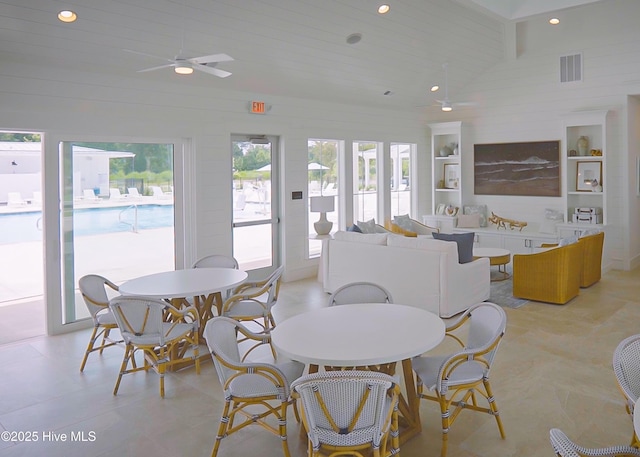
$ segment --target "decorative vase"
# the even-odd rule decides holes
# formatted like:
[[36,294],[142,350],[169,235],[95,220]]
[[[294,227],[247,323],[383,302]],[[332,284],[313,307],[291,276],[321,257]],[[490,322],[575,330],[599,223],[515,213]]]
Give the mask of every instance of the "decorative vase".
[[588,153],[589,141],[587,136],[580,136],[578,140],[577,139],[577,144],[578,152],[580,156],[586,156]]
[[459,153],[458,144],[454,143],[451,143],[451,146],[453,151],[453,155],[458,155]]
[[441,157],[446,157],[452,154],[453,152],[453,150],[447,145],[446,145],[442,147],[439,152]]

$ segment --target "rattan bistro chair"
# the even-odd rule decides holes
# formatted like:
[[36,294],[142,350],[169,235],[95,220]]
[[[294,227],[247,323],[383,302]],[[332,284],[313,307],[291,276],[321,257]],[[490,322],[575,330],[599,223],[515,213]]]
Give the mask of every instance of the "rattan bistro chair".
[[550,442],[555,452],[558,457],[589,457],[593,456],[612,457],[640,456],[640,450],[630,446],[615,446],[600,448],[586,448],[579,446],[570,440],[561,430],[555,428],[550,430]]
[[246,282],[235,288],[232,295],[223,303],[221,315],[240,321],[252,321],[257,323],[265,333],[276,326],[275,320],[272,314],[272,309],[275,305],[278,297],[282,274],[284,270],[284,266],[279,266],[267,279],[260,281],[253,281]]
[[[283,450],[285,457],[290,457],[287,441],[287,428],[286,419],[288,406],[292,401],[290,394],[290,383],[302,375],[305,366],[298,362],[278,358],[270,344],[270,335],[252,333],[238,321],[225,317],[216,317],[206,323],[204,335],[209,349],[224,393],[225,403],[211,456],[216,457],[222,439],[235,432],[251,424],[259,425],[281,438]],[[278,422],[278,429],[265,420],[272,414]],[[239,423],[235,421],[238,415],[245,420]],[[245,342],[240,345],[238,338]]]
[[[84,276],[79,279],[79,288],[84,301],[94,323],[94,327],[91,335],[80,368],[81,373],[84,369],[90,352],[99,351],[100,355],[105,348],[109,347],[122,342],[122,339],[116,340],[110,338],[110,334],[111,330],[117,329],[117,324],[113,315],[108,307],[109,301],[109,297],[108,288],[114,293],[118,291],[118,286],[104,277],[94,274],[90,274]],[[96,341],[102,336],[100,344],[96,346]]]
[[372,455],[376,457],[399,454],[398,409],[399,388],[392,377],[384,373],[369,371],[349,371],[338,371],[320,372],[301,377],[292,384],[293,397],[299,400],[299,407],[308,439],[308,457],[317,457],[321,455],[356,455],[362,457]]
[[[613,355],[613,369],[619,388],[625,399],[625,408],[633,420],[634,406],[640,395],[640,333],[626,338],[618,344]],[[640,448],[640,441],[634,431],[631,442],[632,447]]]
[[[238,261],[234,257],[218,254],[213,254],[201,258],[192,265],[192,268],[228,268],[239,269]],[[220,293],[220,297],[221,301],[219,302],[220,309],[216,309],[220,315],[222,304],[231,296],[233,288]],[[200,301],[204,302],[208,297],[202,296]]]
[[377,284],[369,282],[356,282],[345,284],[334,291],[329,298],[328,306],[361,303],[392,303],[392,298],[390,293],[383,287]]
[[[123,375],[152,368],[157,372],[160,378],[160,395],[164,398],[164,375],[168,367],[181,366],[188,362],[195,362],[196,374],[200,374],[198,339],[199,317],[196,309],[192,306],[177,309],[164,300],[133,296],[121,296],[113,298],[108,304],[115,318],[126,345],[125,352],[113,394],[116,395]],[[144,358],[144,364],[138,367],[135,357],[137,351],[141,351]]]
[[[482,302],[471,307],[461,316],[447,327],[445,335],[460,344],[460,350],[451,354],[440,356],[420,356],[413,359],[413,368],[417,376],[418,385],[417,391],[420,398],[438,402],[440,406],[442,426],[442,457],[446,455],[449,430],[463,409],[487,413],[495,417],[501,437],[505,438],[503,426],[489,381],[489,373],[499,345],[506,328],[506,313],[500,306],[489,302]],[[476,394],[480,394],[488,403],[488,408],[477,404]],[[425,388],[433,393],[425,393]]]

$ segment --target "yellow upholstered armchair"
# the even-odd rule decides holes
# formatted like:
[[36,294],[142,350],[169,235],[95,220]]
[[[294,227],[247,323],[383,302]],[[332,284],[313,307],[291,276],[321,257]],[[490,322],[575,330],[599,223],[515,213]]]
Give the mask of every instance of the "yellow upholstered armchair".
[[530,254],[517,254],[513,256],[513,295],[520,298],[557,304],[564,304],[579,294],[583,257],[583,243],[574,243],[568,245],[552,248],[542,252]]
[[411,237],[415,237],[418,235],[430,235],[435,232],[438,233],[440,229],[428,226],[408,217],[407,214],[403,216],[397,216],[392,220],[387,220],[384,227],[389,231]]
[[604,232],[600,232],[596,234],[584,236],[579,239],[579,243],[583,244],[583,260],[581,274],[580,287],[588,287],[599,281],[601,278],[601,268],[604,239]]

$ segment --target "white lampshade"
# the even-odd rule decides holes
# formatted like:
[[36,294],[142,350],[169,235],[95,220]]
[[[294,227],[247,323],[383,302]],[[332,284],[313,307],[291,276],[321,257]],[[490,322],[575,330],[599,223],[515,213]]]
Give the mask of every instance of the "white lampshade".
[[310,211],[313,212],[325,213],[334,211],[334,196],[311,196],[310,199]]

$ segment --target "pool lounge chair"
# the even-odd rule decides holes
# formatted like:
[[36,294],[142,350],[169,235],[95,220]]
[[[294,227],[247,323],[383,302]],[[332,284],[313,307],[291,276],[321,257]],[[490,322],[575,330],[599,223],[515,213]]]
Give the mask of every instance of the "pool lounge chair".
[[172,193],[166,193],[158,186],[151,186],[151,189],[155,198],[162,199],[171,199],[172,197]]
[[137,188],[135,187],[131,188],[131,187],[127,189],[129,198],[134,199],[139,199],[142,197]]
[[15,207],[22,206],[26,206],[27,202],[23,199],[20,193],[21,192],[8,192],[7,197],[7,206]]
[[121,194],[119,188],[110,188],[110,200],[121,200],[125,198],[125,196]]
[[83,200],[87,201],[91,201],[95,202],[100,201],[99,197],[97,196],[96,195],[93,189],[84,189],[83,192]]

